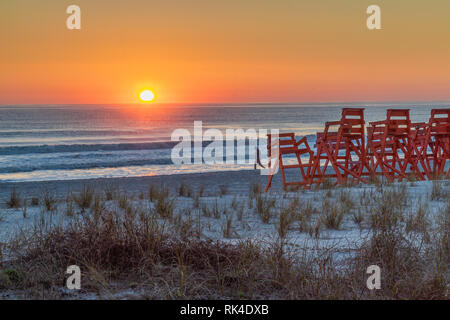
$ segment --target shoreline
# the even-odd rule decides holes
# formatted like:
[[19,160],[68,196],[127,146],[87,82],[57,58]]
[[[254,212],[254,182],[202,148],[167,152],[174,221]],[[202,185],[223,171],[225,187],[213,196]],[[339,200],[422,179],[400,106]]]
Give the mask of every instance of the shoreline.
[[[173,192],[178,187],[180,183],[184,183],[190,186],[194,189],[198,189],[200,186],[204,187],[206,194],[215,195],[219,193],[221,184],[227,186],[229,194],[239,194],[248,193],[253,183],[257,182],[264,187],[267,181],[267,176],[260,175],[259,170],[240,170],[238,171],[228,171],[182,174],[133,177],[107,178],[64,180],[38,181],[34,182],[0,182],[0,207],[4,207],[12,189],[14,188],[25,197],[40,196],[44,190],[51,192],[58,198],[64,198],[68,192],[78,192],[86,185],[102,189],[108,186],[122,189],[128,193],[137,193],[143,191],[148,191],[148,186],[153,185],[159,186],[163,184]],[[273,179],[271,191],[282,191],[281,174],[276,174]]]

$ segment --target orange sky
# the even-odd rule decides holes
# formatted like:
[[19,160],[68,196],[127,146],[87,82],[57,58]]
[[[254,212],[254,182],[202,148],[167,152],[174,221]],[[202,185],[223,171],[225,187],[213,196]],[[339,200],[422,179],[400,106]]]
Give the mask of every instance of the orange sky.
[[[0,4],[0,104],[89,103],[137,103],[138,90],[149,87],[155,91],[159,102],[296,102],[359,101],[425,101],[450,100],[450,0],[398,0],[394,1],[378,0],[226,0],[167,0],[163,1],[141,0],[114,1],[100,0],[42,0],[38,1],[2,0]],[[75,3],[82,8],[82,31],[66,30],[66,7]],[[366,7],[371,4],[379,4],[382,10],[382,30],[370,31],[366,28]]]

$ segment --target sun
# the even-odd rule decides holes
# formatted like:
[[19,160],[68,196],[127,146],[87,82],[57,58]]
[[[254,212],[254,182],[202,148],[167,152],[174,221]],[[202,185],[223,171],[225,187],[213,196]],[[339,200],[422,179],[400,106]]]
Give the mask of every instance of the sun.
[[143,102],[152,102],[155,98],[155,94],[150,90],[144,90],[140,92],[139,97]]

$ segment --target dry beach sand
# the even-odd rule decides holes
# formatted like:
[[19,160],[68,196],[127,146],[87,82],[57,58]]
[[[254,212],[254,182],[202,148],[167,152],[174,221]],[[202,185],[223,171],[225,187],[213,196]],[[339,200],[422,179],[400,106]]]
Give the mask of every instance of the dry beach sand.
[[[210,240],[235,245],[248,240],[253,241],[263,248],[270,248],[277,243],[282,243],[285,251],[294,256],[307,256],[325,252],[333,261],[333,268],[338,269],[368,241],[379,223],[374,217],[386,211],[392,216],[401,211],[400,218],[394,222],[406,230],[405,237],[413,230],[416,237],[410,243],[420,242],[442,226],[442,219],[448,221],[450,181],[407,181],[391,184],[379,183],[346,187],[325,186],[317,190],[282,191],[279,173],[275,178],[269,193],[260,192],[264,189],[266,179],[257,170],[129,178],[38,182],[0,183],[0,241],[5,247],[20,232],[31,230],[44,221],[50,225],[66,226],[79,217],[113,212],[125,217],[132,212],[142,212],[155,216],[158,223],[162,224],[178,239],[193,238],[206,241]],[[150,188],[160,189],[163,185],[168,189],[166,209],[158,208],[159,202],[152,199]],[[98,197],[99,204],[93,199],[83,210],[74,198],[87,188]],[[142,298],[144,290],[133,290],[121,288],[112,295],[116,298]],[[10,208],[7,204],[10,199],[12,190],[16,190],[21,202],[16,208]],[[88,291],[80,295],[67,294],[69,298],[89,298],[93,293]],[[51,208],[45,208],[45,197],[51,197]],[[5,299],[21,295],[15,293],[10,295],[3,292]],[[8,250],[4,249],[3,260],[8,260]],[[448,281],[448,271],[444,271],[444,281]],[[39,199],[39,204],[32,204],[34,198]],[[169,216],[162,210],[170,210]],[[426,232],[421,231],[423,226],[427,228]],[[115,193],[108,197],[107,192]],[[24,199],[27,203],[24,209]]]

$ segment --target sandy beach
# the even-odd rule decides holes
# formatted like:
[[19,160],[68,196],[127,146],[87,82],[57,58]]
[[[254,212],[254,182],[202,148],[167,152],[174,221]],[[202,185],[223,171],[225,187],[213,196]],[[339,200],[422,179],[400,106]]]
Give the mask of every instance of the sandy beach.
[[[247,241],[253,242],[263,250],[282,244],[283,250],[291,256],[311,259],[326,255],[332,262],[334,270],[345,269],[348,263],[373,237],[378,227],[375,217],[387,210],[390,218],[397,217],[394,223],[413,246],[417,245],[426,237],[435,238],[441,234],[439,230],[448,218],[450,181],[408,181],[392,184],[382,183],[344,187],[325,187],[315,190],[284,192],[281,187],[280,174],[275,177],[270,193],[262,193],[267,177],[260,176],[257,170],[149,177],[22,183],[1,183],[0,240],[4,244],[3,261],[8,264],[8,246],[10,241],[45,224],[47,232],[54,227],[64,228],[79,220],[113,213],[121,218],[148,213],[169,234],[185,243],[192,239],[203,241],[218,241],[225,244],[240,246]],[[131,290],[114,280],[110,285],[115,288],[111,293],[114,298],[141,298],[155,290],[142,287],[138,290]],[[98,298],[90,289],[74,294],[59,290],[58,298],[62,291],[66,298]],[[12,190],[16,190],[21,202],[16,208],[8,208]],[[4,298],[21,297],[23,290],[0,290]],[[80,199],[88,188],[92,196],[87,205],[83,205]],[[168,193],[160,199],[155,196],[162,189]],[[51,199],[49,208],[46,203],[47,197]]]
[[[147,192],[150,184],[160,185],[163,184],[169,188],[174,192],[181,182],[183,182],[196,189],[203,185],[207,194],[213,195],[218,193],[221,185],[226,185],[230,194],[247,194],[252,184],[257,182],[264,186],[267,180],[267,176],[261,176],[259,170],[242,170],[236,171],[167,175],[140,177],[116,178],[108,178],[77,180],[65,180],[34,182],[0,182],[0,197],[3,201],[2,206],[9,196],[12,188],[16,188],[27,197],[37,196],[41,194],[44,189],[53,192],[58,198],[64,198],[68,191],[76,192],[81,190],[83,186],[87,184],[91,185],[96,189],[102,189],[107,185],[113,187],[132,193]],[[282,187],[280,175],[276,175],[273,181],[272,190],[281,190]]]

